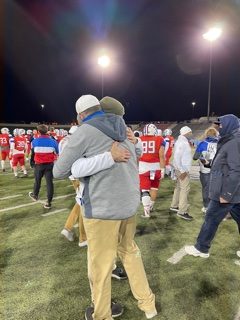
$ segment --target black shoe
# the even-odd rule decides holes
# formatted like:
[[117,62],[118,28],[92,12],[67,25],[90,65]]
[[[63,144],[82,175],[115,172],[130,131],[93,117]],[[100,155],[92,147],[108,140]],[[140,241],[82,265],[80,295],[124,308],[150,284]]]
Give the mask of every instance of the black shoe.
[[178,216],[183,219],[188,220],[189,220],[189,221],[193,219],[194,218],[187,213],[179,213],[178,211],[177,216]]
[[94,308],[92,307],[87,307],[86,311],[85,312],[85,320],[93,320],[93,317],[92,316],[94,312]]
[[119,303],[117,303],[113,301],[111,303],[112,317],[115,318],[116,318],[122,315],[124,310],[123,306]]
[[29,192],[29,196],[33,201],[37,201],[38,199],[38,197],[37,196],[32,193],[34,192]]
[[174,212],[178,212],[179,208],[177,207],[170,207],[169,210]]
[[119,267],[116,267],[112,272],[112,278],[114,278],[118,280],[126,280],[128,278],[126,273],[125,270]]
[[[123,310],[124,310],[122,306],[121,305],[121,304],[113,302],[111,302],[112,317],[115,318],[121,316],[123,314]],[[93,320],[93,318],[92,316],[94,312],[94,307],[88,307],[85,312],[85,320]]]
[[51,204],[47,202],[47,203],[44,204],[46,205],[42,206],[46,209],[51,209]]

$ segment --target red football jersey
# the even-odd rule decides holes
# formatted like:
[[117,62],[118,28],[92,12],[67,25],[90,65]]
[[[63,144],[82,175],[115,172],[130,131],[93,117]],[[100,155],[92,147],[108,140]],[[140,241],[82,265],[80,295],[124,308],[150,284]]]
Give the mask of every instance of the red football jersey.
[[18,136],[14,137],[14,149],[20,151],[24,151],[26,147],[27,142],[26,141],[25,137],[21,136]]
[[167,140],[168,140],[169,144],[169,148],[171,148],[171,150],[174,146],[174,141],[175,143],[174,138],[174,137],[170,135],[168,135],[164,138]]
[[142,142],[143,150],[143,154],[139,160],[140,161],[152,163],[158,162],[160,161],[159,156],[160,147],[166,145],[162,136],[141,136],[140,138]]
[[9,141],[10,137],[9,139],[9,134],[0,134],[0,146],[3,147],[9,147],[10,143]]

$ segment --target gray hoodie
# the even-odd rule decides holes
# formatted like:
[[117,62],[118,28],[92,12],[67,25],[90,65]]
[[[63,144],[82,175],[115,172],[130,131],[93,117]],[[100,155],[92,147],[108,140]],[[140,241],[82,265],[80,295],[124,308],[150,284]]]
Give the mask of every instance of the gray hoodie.
[[80,179],[85,185],[83,197],[84,207],[84,213],[86,218],[106,219],[115,220],[120,220],[128,218],[135,214],[140,202],[138,168],[136,154],[134,145],[126,139],[126,126],[122,118],[113,114],[105,114],[93,118],[83,123],[70,138],[68,144],[64,149],[58,160],[56,162],[53,169],[53,174],[55,178],[67,178],[71,173],[71,166],[76,160],[83,157],[87,158],[104,152],[109,151],[114,141],[119,141],[121,145],[130,151],[131,157],[127,163],[116,163],[109,169],[101,171],[91,176]]

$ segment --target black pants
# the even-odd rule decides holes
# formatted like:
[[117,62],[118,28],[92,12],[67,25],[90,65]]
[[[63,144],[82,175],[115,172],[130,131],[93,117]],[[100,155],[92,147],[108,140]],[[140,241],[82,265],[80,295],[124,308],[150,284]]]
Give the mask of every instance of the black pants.
[[200,172],[200,180],[202,187],[202,193],[203,205],[206,209],[207,208],[210,201],[209,196],[209,187],[210,177],[210,173],[204,173]]
[[53,181],[53,176],[52,171],[53,167],[53,163],[46,163],[44,164],[36,164],[34,169],[34,173],[35,179],[34,188],[33,192],[35,196],[38,196],[41,186],[41,181],[43,176],[45,176],[46,182],[47,192],[47,196],[48,202],[50,205],[53,197],[54,190]]

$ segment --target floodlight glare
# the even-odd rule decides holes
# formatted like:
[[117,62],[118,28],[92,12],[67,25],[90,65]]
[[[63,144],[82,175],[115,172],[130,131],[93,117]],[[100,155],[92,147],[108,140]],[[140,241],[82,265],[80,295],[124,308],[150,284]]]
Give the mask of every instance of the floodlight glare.
[[222,33],[222,29],[217,27],[215,27],[210,29],[209,28],[208,32],[207,32],[203,34],[203,38],[208,41],[213,42],[217,40],[221,35]]
[[107,68],[108,67],[110,63],[110,59],[109,56],[105,55],[103,55],[99,57],[98,60],[98,65],[103,68]]

